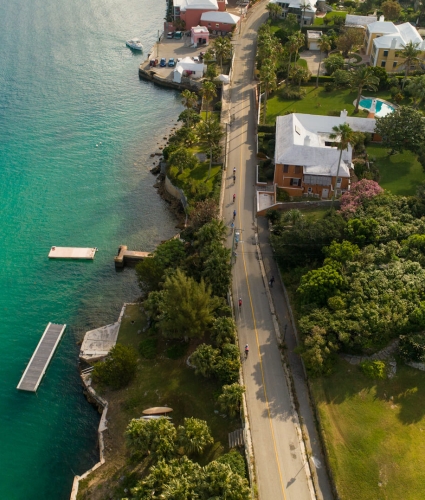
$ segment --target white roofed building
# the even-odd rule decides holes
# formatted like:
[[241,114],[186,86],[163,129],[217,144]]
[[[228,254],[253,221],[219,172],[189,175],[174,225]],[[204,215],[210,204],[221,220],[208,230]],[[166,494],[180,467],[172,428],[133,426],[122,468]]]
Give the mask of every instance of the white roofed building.
[[391,22],[387,22],[380,20],[367,26],[364,46],[366,54],[370,55],[371,61],[371,65],[382,67],[388,72],[403,71],[403,59],[399,53],[411,42],[417,44],[417,48],[422,51],[421,58],[425,60],[425,43],[415,27],[409,23],[404,23],[399,25],[395,25]]
[[201,26],[204,26],[213,31],[219,31],[227,33],[232,31],[239,25],[240,21],[240,17],[236,15],[232,14],[228,12],[214,11],[209,12],[202,13],[200,22]]
[[185,29],[189,29],[200,24],[202,14],[208,12],[222,12],[226,11],[227,0],[173,0],[172,19],[174,22],[178,20],[184,21],[185,25]]
[[173,74],[173,81],[177,83],[181,83],[182,77],[186,76],[194,79],[198,79],[202,78],[205,70],[205,65],[199,62],[195,62],[191,57],[185,57],[178,62],[175,67]]
[[339,117],[293,113],[285,116],[279,116],[276,120],[276,137],[274,182],[279,188],[283,188],[291,196],[311,196],[324,199],[332,198],[335,184],[338,196],[349,189],[352,170],[352,151],[351,146],[342,152],[342,161],[338,172],[338,167],[340,151],[335,146],[335,139],[330,138],[334,127],[346,123],[355,131],[366,132],[374,134],[375,126],[375,120],[370,118],[358,118],[348,117],[345,109]]
[[289,13],[295,14],[299,23],[303,25],[309,25],[313,24],[316,14],[316,0],[269,0],[270,3],[275,3],[279,5],[282,9],[282,13],[281,17],[286,18]]

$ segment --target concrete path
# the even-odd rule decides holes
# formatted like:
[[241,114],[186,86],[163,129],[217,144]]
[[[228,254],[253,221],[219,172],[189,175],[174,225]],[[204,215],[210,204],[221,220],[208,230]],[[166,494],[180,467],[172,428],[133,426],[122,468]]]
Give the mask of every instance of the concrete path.
[[320,62],[321,60],[320,71],[320,75],[325,75],[325,68],[323,63],[326,58],[326,53],[321,53],[318,51],[307,50],[300,53],[300,58],[305,59],[307,63],[308,68],[312,75],[316,78]]
[[[315,497],[297,415],[294,409],[280,354],[278,338],[279,330],[276,315],[271,313],[272,301],[264,282],[264,270],[259,260],[258,235],[254,208],[255,188],[254,184],[256,160],[255,133],[256,129],[254,88],[256,84],[253,79],[257,28],[267,19],[264,2],[250,11],[242,27],[242,34],[235,39],[235,65],[230,94],[230,117],[227,172],[225,181],[223,207],[223,217],[229,228],[227,244],[232,248],[233,234],[231,227],[233,209],[237,211],[235,227],[241,230],[241,239],[236,250],[237,255],[233,275],[233,293],[236,303],[240,296],[243,302],[242,309],[235,306],[241,353],[246,342],[250,347],[249,357],[243,362],[243,373],[245,379],[248,413],[252,435],[259,500],[309,500]],[[236,169],[236,184],[232,180],[234,166]],[[233,204],[233,194],[237,195]]]

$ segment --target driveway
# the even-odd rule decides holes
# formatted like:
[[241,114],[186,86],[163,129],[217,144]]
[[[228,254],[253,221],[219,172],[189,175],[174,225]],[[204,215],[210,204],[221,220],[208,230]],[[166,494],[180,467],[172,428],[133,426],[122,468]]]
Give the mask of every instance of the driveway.
[[315,75],[316,77],[319,66],[321,60],[322,62],[320,70],[320,75],[325,75],[325,69],[323,63],[326,57],[326,54],[315,51],[307,50],[300,53],[300,57],[306,60],[308,68],[314,77]]

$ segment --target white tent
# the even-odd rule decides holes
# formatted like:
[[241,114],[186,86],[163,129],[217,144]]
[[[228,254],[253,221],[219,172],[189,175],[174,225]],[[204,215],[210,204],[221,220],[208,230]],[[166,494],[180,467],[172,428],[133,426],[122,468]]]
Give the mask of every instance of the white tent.
[[205,67],[204,63],[195,62],[191,57],[187,57],[179,61],[176,66],[174,71],[173,78],[174,82],[180,83],[182,78],[183,72],[187,71],[190,72],[192,78],[197,79],[202,78],[204,73]]
[[230,83],[230,79],[228,75],[221,74],[217,77],[217,81],[218,80],[222,82],[228,84],[226,83]]

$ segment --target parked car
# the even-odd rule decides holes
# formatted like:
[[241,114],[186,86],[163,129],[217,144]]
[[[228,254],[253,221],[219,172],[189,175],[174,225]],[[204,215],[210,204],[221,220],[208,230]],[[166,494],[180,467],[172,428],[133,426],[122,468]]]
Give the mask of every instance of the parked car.
[[159,66],[160,64],[160,67],[166,67],[166,58],[161,58],[160,62]]
[[170,58],[168,62],[168,66],[170,67],[174,67],[175,66],[175,62],[174,58]]
[[201,62],[200,61],[199,57],[195,56],[197,57],[193,57],[193,61],[197,63]]
[[150,62],[150,66],[156,67],[158,64],[158,59],[151,59]]
[[168,32],[166,36],[169,40],[170,39],[174,38],[174,32]]
[[181,39],[183,35],[183,32],[179,31],[176,31],[174,34],[174,38],[179,39]]

